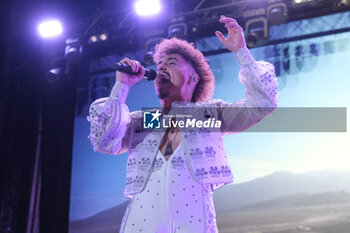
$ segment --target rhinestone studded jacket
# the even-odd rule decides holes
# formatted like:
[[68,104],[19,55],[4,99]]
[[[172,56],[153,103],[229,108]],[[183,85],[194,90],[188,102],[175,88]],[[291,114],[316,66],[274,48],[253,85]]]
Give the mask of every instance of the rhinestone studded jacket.
[[[274,73],[274,67],[269,63],[262,61],[256,62],[251,56],[248,49],[244,47],[235,53],[241,68],[239,75],[239,80],[245,87],[245,98],[232,103],[217,99],[195,103],[187,101],[173,102],[172,109],[192,109],[197,118],[202,118],[202,109],[210,109],[210,117],[221,120],[222,124],[219,132],[193,131],[180,132],[184,143],[186,162],[195,181],[201,184],[211,184],[212,192],[226,184],[233,182],[233,177],[223,142],[223,136],[241,132],[253,126],[274,112],[277,106],[278,95],[277,90],[277,80]],[[165,132],[153,131],[142,132],[142,111],[137,111],[130,113],[125,103],[129,90],[128,86],[117,81],[114,86],[109,97],[98,99],[91,104],[88,119],[91,125],[91,132],[88,137],[95,151],[113,155],[128,152],[128,157],[126,170],[127,174],[124,193],[126,197],[131,197],[135,194],[143,191],[145,187],[154,165],[157,150]]]

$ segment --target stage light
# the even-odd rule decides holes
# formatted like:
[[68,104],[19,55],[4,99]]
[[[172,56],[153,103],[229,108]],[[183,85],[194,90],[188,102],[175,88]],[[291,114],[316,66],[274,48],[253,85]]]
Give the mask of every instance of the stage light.
[[170,38],[175,37],[181,39],[186,39],[187,35],[187,25],[184,23],[179,23],[170,26],[168,32],[168,37]]
[[160,12],[161,8],[161,6],[159,0],[139,0],[135,2],[135,9],[137,14],[141,16],[147,16],[156,14]]
[[303,4],[315,2],[317,1],[313,0],[293,0],[293,4],[297,5],[299,4]]
[[250,47],[254,47],[259,46],[265,43],[268,39],[269,31],[267,19],[264,17],[257,17],[259,18],[254,18],[247,21],[245,25],[246,41],[247,45]]
[[269,21],[272,25],[281,25],[285,20],[287,16],[287,7],[285,3],[277,3],[275,4],[269,5],[267,8],[267,17]]
[[143,59],[143,63],[148,66],[153,65],[154,63],[153,57],[154,53],[153,51],[147,51],[144,56]]
[[82,53],[82,46],[78,38],[73,38],[75,39],[67,39],[66,41],[65,56],[67,60],[68,63],[72,64],[76,64],[80,62]]
[[98,41],[98,37],[96,35],[92,35],[90,38],[89,42],[94,43],[96,43]]
[[153,57],[154,53],[154,49],[157,44],[161,42],[164,38],[162,37],[153,37],[155,38],[148,39],[145,44],[145,54],[143,58],[143,64],[148,65],[153,65],[154,63]]
[[51,58],[50,67],[46,75],[48,83],[54,83],[62,81],[66,76],[65,70],[66,66],[66,61],[64,57],[59,56]]
[[350,6],[350,0],[341,0],[340,3],[342,5]]
[[53,68],[49,70],[47,74],[47,79],[49,83],[55,83],[63,79],[64,73],[63,69],[61,68]]
[[45,38],[48,38],[57,36],[61,34],[63,30],[62,27],[61,23],[57,20],[50,20],[45,22],[44,22],[39,25],[38,28],[40,35]]
[[107,40],[108,36],[107,38],[107,34],[103,33],[101,34],[100,35],[100,40],[103,41]]
[[324,0],[323,4],[325,5],[323,6],[330,7],[336,7],[349,6],[350,4],[350,0]]

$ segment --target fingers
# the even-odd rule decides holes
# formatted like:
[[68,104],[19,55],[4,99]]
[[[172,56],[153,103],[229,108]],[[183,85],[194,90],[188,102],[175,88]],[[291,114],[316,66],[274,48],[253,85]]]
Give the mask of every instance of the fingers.
[[138,73],[138,76],[143,77],[145,73],[145,68],[142,66],[141,65]]
[[241,30],[242,29],[239,25],[236,20],[232,18],[228,18],[228,17],[222,15],[219,20],[219,22],[224,23],[226,28],[232,28],[236,30],[237,32],[237,30]]
[[222,43],[226,40],[224,36],[220,31],[216,31],[215,33],[218,38],[221,42]]
[[232,22],[230,23],[229,23],[226,25],[225,26],[228,30],[229,35],[232,35],[243,32],[243,29],[237,24]]
[[225,27],[230,28],[232,28],[236,30],[242,30],[241,26],[238,25],[238,23],[232,22],[225,24]]
[[133,71],[135,73],[139,73],[141,65],[138,61],[135,60],[133,61],[135,65]]
[[133,73],[139,73],[140,69],[143,66],[140,64],[141,63],[135,60],[131,60],[128,58],[124,58],[121,60],[121,64],[122,63],[126,64],[130,66]]
[[232,18],[229,18],[223,15],[222,14],[219,20],[219,22],[223,23],[227,23],[234,22],[238,24],[236,20]]
[[123,58],[120,62],[124,64],[126,64],[130,66],[132,70],[133,68],[133,62],[128,58]]

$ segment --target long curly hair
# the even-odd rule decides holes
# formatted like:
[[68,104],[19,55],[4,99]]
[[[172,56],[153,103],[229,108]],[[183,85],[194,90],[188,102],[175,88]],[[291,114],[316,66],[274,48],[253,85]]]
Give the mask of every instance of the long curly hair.
[[199,80],[194,90],[192,97],[192,102],[203,102],[212,98],[215,86],[215,79],[213,74],[206,59],[202,53],[191,44],[184,40],[179,39],[174,37],[175,38],[161,40],[161,43],[157,44],[155,48],[155,52],[153,56],[153,59],[156,64],[160,61],[162,57],[171,54],[179,54],[192,65],[196,72],[199,76]]

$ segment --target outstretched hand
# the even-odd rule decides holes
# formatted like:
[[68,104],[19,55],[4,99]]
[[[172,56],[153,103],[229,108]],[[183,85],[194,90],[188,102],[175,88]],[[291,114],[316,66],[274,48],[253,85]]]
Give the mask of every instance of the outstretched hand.
[[245,46],[245,40],[243,32],[243,29],[240,27],[235,19],[226,17],[222,15],[219,20],[219,22],[224,23],[228,31],[228,35],[226,39],[223,34],[219,31],[214,32],[218,38],[225,47],[229,50],[233,52],[235,52],[239,49]]

